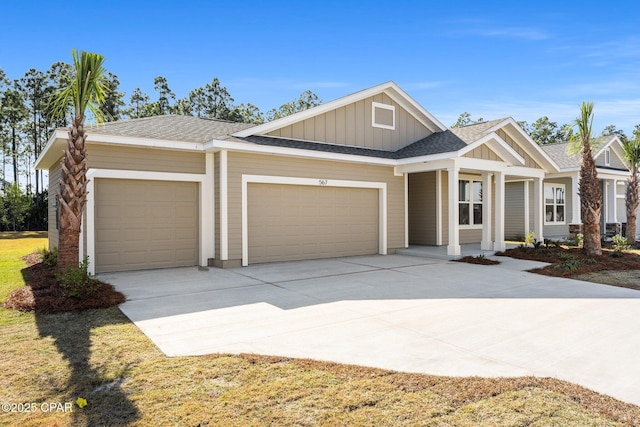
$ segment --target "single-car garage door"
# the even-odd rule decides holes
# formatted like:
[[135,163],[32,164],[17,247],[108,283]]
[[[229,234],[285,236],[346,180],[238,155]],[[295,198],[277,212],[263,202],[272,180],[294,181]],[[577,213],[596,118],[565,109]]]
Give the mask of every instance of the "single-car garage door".
[[375,189],[250,183],[248,187],[248,263],[254,263],[371,254],[379,253],[379,191]]
[[117,179],[95,179],[95,242],[96,272],[102,272],[198,265],[198,183]]

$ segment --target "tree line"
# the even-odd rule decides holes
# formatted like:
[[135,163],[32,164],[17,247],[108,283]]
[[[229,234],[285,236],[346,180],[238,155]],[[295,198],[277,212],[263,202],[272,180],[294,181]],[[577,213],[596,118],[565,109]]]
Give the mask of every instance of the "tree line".
[[[47,229],[46,211],[47,193],[42,171],[35,171],[35,163],[54,128],[70,126],[70,115],[56,115],[52,107],[52,101],[56,94],[69,85],[73,72],[72,65],[62,62],[56,62],[47,70],[29,69],[21,78],[11,79],[0,67],[0,148],[2,153],[0,173],[0,230]],[[106,73],[106,88],[105,101],[98,107],[105,122],[173,114],[248,123],[260,124],[321,104],[321,99],[314,93],[307,89],[298,98],[263,113],[257,106],[250,103],[237,104],[225,86],[216,78],[206,85],[192,90],[183,98],[176,97],[165,77],[159,76],[154,79],[154,93],[152,97],[136,87],[129,97],[119,89],[120,80],[114,73]]]

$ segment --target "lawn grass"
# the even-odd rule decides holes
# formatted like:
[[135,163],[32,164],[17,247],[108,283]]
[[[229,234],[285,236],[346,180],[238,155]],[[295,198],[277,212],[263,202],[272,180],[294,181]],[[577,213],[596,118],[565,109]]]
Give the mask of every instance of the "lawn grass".
[[[36,403],[39,410],[29,414],[0,412],[0,425],[42,426],[125,425],[153,426],[160,425],[222,425],[226,426],[277,425],[444,425],[459,426],[572,425],[589,426],[640,425],[640,407],[623,403],[562,381],[538,378],[455,378],[406,373],[315,361],[252,355],[219,355],[167,358],[116,308],[69,313],[41,315],[15,313],[0,308],[0,325],[2,332],[0,375],[1,402]],[[7,269],[15,268],[15,283],[4,285],[15,288],[23,284],[16,259],[30,251],[32,247],[24,243],[22,249],[6,250],[9,243],[21,241],[0,239],[0,265]],[[86,399],[89,405],[81,409],[75,404],[72,412],[45,412],[40,409],[43,402],[72,403],[79,397]]]
[[[18,233],[8,232],[0,232],[0,301],[4,301],[13,290],[25,284],[21,271],[24,266],[24,262],[20,258],[25,255],[47,247],[47,243],[46,232],[22,232]],[[6,323],[10,323],[23,316],[23,314],[2,309],[3,311],[0,317],[0,326]]]

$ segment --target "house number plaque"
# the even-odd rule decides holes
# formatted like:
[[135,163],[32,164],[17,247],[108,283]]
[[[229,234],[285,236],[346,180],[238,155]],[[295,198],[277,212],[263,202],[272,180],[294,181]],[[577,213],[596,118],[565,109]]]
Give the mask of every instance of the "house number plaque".
[[328,180],[326,179],[319,179],[318,181],[320,186],[326,186],[328,184]]

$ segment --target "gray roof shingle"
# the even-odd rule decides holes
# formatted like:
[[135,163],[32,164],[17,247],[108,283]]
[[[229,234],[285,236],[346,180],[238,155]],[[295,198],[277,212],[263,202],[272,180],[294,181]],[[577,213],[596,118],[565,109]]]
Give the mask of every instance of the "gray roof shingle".
[[576,154],[577,155],[572,155],[568,153],[569,142],[560,143],[541,145],[541,147],[558,166],[562,169],[580,167],[580,156]]
[[[540,145],[541,147],[558,166],[562,169],[580,167],[581,157],[579,153],[575,154],[570,154],[568,150],[570,143],[568,142],[564,142],[560,143]],[[599,146],[605,145],[611,141],[616,135],[611,136],[602,136],[593,138],[594,143]]]
[[127,120],[89,126],[86,132],[91,133],[187,142],[205,143],[215,139],[257,144],[265,146],[283,147],[390,159],[399,159],[431,155],[460,150],[485,135],[488,130],[505,119],[500,119],[434,133],[394,152],[358,147],[273,137],[261,136],[238,137],[230,136],[234,133],[254,126],[254,125],[193,117],[189,116],[169,115]]
[[470,144],[478,140],[484,136],[488,133],[487,131],[496,125],[506,120],[506,118],[498,119],[480,123],[473,124],[461,127],[456,128],[452,128],[451,131],[467,144]]
[[87,126],[87,132],[108,135],[112,135],[187,142],[204,143],[256,125],[211,119],[207,119],[190,116],[170,115],[166,116],[157,116],[119,121],[96,125]]

